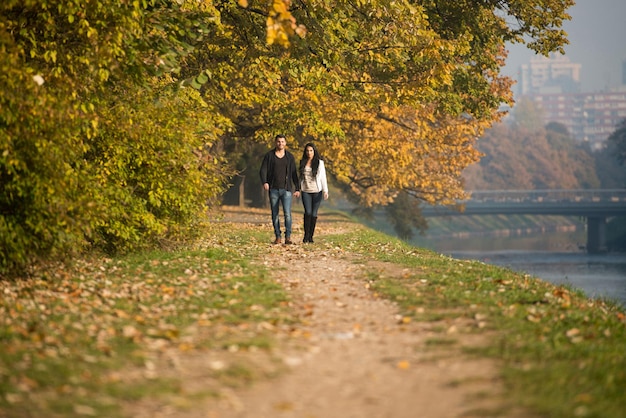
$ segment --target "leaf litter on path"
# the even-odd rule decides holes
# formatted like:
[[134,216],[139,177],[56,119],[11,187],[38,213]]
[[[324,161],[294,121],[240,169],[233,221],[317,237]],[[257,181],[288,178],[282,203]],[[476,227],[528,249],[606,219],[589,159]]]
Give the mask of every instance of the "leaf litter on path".
[[[238,243],[225,221],[222,236],[207,237],[207,249],[217,248],[224,253],[240,253],[243,245],[251,245],[258,253],[249,262],[263,265],[271,281],[289,295],[284,312],[269,312],[263,305],[244,300],[251,282],[245,282],[246,270],[224,257],[180,256],[176,258],[149,260],[130,270],[113,260],[80,264],[74,272],[59,270],[53,280],[4,283],[3,293],[8,315],[4,322],[16,336],[10,348],[54,359],[60,364],[83,362],[84,371],[64,383],[62,377],[53,381],[51,391],[27,376],[33,369],[33,355],[27,353],[15,367],[15,391],[6,392],[5,402],[30,408],[27,400],[35,400],[45,412],[46,403],[72,393],[72,416],[102,416],[100,408],[112,402],[122,402],[122,413],[135,418],[186,417],[343,417],[457,417],[488,416],[502,405],[496,366],[488,360],[471,357],[463,353],[463,346],[480,345],[484,336],[463,332],[468,318],[447,319],[443,323],[421,322],[402,315],[398,307],[373,291],[369,278],[372,271],[381,276],[408,277],[406,269],[389,263],[374,262],[352,251],[350,243],[342,248],[325,240],[325,236],[343,233],[353,227],[343,222],[321,220],[315,245],[272,245],[268,242]],[[196,313],[192,326],[177,326],[177,310],[215,294],[225,303]],[[128,388],[128,392],[147,381],[155,383],[140,397],[97,395],[85,390],[93,383]],[[114,339],[128,340],[135,365],[94,374],[88,367],[101,367],[110,360],[128,356],[113,344]],[[267,212],[246,211],[246,221],[254,229],[272,232]],[[166,278],[152,272],[152,266],[173,270]],[[236,309],[244,320],[230,323],[227,316]],[[258,321],[246,320],[247,315],[261,317]],[[296,223],[293,235],[301,233],[301,227]],[[445,339],[447,343],[434,345],[430,342]],[[266,345],[265,334],[273,341]]]
[[[279,344],[266,354],[257,351],[230,353],[247,359],[252,367],[262,370],[267,377],[284,367],[287,371],[244,387],[222,388],[214,400],[204,401],[185,411],[144,410],[135,417],[187,417],[252,418],[297,417],[342,418],[421,417],[428,418],[501,416],[504,403],[496,364],[490,360],[467,356],[461,347],[481,345],[483,336],[461,332],[467,319],[449,320],[444,326],[455,343],[431,347],[428,340],[441,338],[441,324],[414,321],[402,316],[394,303],[380,297],[369,289],[366,272],[373,269],[383,274],[400,275],[407,273],[396,266],[359,259],[356,255],[325,245],[322,232],[313,245],[272,246],[268,243],[261,260],[253,261],[265,264],[274,280],[288,291],[297,321],[292,326],[274,329]],[[190,387],[202,385],[202,372],[198,376],[197,369],[207,366],[205,357],[180,361],[180,374],[193,376],[194,369],[200,381],[185,380]],[[223,362],[209,359],[208,367],[225,367]]]

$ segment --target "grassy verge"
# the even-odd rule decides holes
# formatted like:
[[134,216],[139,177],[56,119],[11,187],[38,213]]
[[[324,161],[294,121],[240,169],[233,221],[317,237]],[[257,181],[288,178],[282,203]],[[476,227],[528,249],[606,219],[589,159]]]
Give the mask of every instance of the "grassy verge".
[[[60,269],[29,279],[0,283],[0,417],[100,416],[107,417],[123,416],[119,404],[161,394],[180,393],[181,383],[177,378],[157,378],[155,357],[167,349],[183,353],[209,349],[266,348],[273,343],[267,330],[277,323],[290,320],[285,309],[286,293],[269,278],[264,268],[251,266],[246,260],[254,256],[259,249],[253,244],[258,231],[242,229],[221,234],[217,228],[202,248],[191,251],[146,253],[114,259],[101,259],[77,262],[71,270]],[[225,385],[237,385],[250,380],[254,373],[241,364],[233,364],[230,369],[216,368],[213,378]]]
[[382,234],[371,231],[356,231],[350,234],[331,237],[332,243],[362,254],[364,258],[375,259],[405,266],[410,273],[395,278],[370,276],[374,290],[397,302],[408,316],[416,320],[437,321],[464,316],[468,319],[468,327],[460,332],[485,332],[492,339],[488,346],[473,353],[497,358],[503,365],[502,374],[512,399],[517,404],[546,417],[616,417],[623,417],[626,410],[626,357],[624,350],[626,339],[626,315],[619,305],[607,300],[590,300],[583,293],[564,286],[556,286],[535,278],[476,261],[456,260],[430,251],[415,248]]
[[[217,223],[205,243],[190,251],[160,252],[78,262],[71,270],[60,269],[25,280],[0,283],[0,417],[77,416],[123,417],[124,411],[117,405],[163,395],[200,398],[214,395],[210,390],[200,393],[182,393],[182,382],[176,375],[154,378],[155,356],[172,349],[182,356],[208,350],[255,349],[262,350],[275,344],[272,327],[292,322],[284,289],[277,286],[261,264],[247,261],[261,259],[269,241],[267,225]],[[444,321],[448,318],[467,317],[467,327],[458,332],[484,333],[491,339],[487,347],[473,349],[472,354],[497,358],[503,366],[502,374],[512,401],[545,417],[623,417],[626,405],[623,394],[626,387],[626,323],[624,310],[608,301],[587,299],[582,293],[480,262],[457,260],[407,245],[391,237],[368,230],[343,218],[333,221],[343,232],[319,237],[317,246],[339,247],[346,256],[358,255],[358,259],[390,262],[407,268],[401,277],[380,277],[373,269],[365,279],[371,281],[374,290],[397,302],[405,315],[419,321]],[[216,368],[211,379],[223,386],[236,386],[266,376],[242,363],[233,363],[227,368]],[[453,344],[443,327],[441,340],[433,339],[432,344]]]

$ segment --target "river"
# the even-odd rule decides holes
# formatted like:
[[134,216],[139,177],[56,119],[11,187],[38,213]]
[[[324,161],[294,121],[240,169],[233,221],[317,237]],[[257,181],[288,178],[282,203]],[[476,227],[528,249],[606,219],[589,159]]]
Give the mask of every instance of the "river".
[[626,253],[616,253],[589,255],[580,248],[585,239],[585,231],[570,231],[568,232],[549,232],[526,235],[498,237],[483,236],[470,238],[432,237],[420,237],[415,239],[413,243],[459,259],[474,259],[492,264],[506,267],[518,272],[527,273],[556,284],[568,284],[584,291],[588,296],[608,298],[620,303],[626,307]]

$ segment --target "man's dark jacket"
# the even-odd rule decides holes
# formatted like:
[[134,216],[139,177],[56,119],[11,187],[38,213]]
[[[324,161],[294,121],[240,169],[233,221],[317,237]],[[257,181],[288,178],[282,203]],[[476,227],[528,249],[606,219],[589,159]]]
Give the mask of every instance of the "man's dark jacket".
[[[295,191],[300,191],[300,184],[298,179],[297,168],[295,158],[289,151],[285,150],[285,156],[282,158],[287,158],[287,162],[286,185],[278,185],[274,184],[274,163],[277,158],[275,154],[275,149],[273,149],[264,156],[260,171],[261,184],[267,183],[270,185],[270,189],[279,189],[283,188],[289,191],[292,191],[292,182],[295,186]],[[293,180],[289,181],[289,179]]]

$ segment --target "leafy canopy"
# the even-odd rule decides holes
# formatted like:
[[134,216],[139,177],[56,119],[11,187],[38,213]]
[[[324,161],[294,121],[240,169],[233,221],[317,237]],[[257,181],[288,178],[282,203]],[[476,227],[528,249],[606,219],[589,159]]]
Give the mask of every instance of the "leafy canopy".
[[228,123],[216,113],[205,112],[206,105],[197,92],[191,89],[178,89],[172,74],[179,69],[180,57],[188,54],[206,33],[218,13],[212,7],[160,0],[140,1],[96,0],[67,1],[49,0],[7,0],[0,4],[0,217],[0,273],[21,268],[35,259],[66,256],[94,245],[110,251],[129,250],[143,246],[176,241],[191,231],[208,203],[219,198],[228,173],[218,155],[210,157],[212,143]]
[[500,105],[512,102],[511,81],[499,74],[506,55],[505,42],[527,42],[530,48],[542,54],[560,50],[567,40],[561,26],[572,0],[353,0],[349,1],[305,0],[224,0],[4,0],[0,7],[0,272],[18,268],[37,258],[56,257],[94,246],[113,252],[178,242],[193,233],[208,204],[217,203],[234,166],[241,166],[223,150],[269,142],[277,132],[287,133],[294,148],[315,140],[325,155],[329,171],[354,200],[365,206],[390,204],[400,194],[435,203],[451,203],[464,195],[461,171],[480,157],[473,145],[485,128],[501,118]]
[[[235,130],[225,136],[225,141],[270,143],[275,132],[290,132],[294,148],[312,140],[317,142],[333,175],[354,200],[365,206],[389,204],[400,191],[431,203],[449,204],[465,196],[460,172],[480,158],[473,145],[484,130],[502,117],[501,104],[512,104],[511,80],[499,74],[506,57],[505,43],[510,42],[527,42],[530,48],[542,54],[561,50],[567,39],[561,27],[573,0],[532,1],[400,1],[382,0],[360,1],[276,1],[265,9],[264,2],[250,1],[218,4],[222,27],[205,45],[185,59],[186,77],[203,72],[210,75],[202,86],[203,97],[232,122]],[[265,22],[268,31],[259,30]]]

